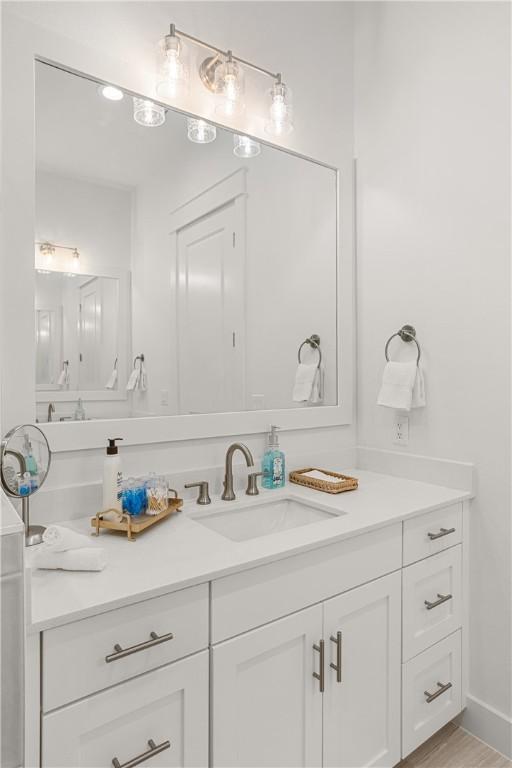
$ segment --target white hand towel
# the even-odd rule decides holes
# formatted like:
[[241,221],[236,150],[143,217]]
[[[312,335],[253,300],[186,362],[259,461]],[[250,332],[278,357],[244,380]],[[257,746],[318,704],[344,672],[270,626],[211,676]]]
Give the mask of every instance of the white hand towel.
[[423,376],[416,362],[388,362],[384,370],[382,384],[378,397],[377,404],[382,406],[400,410],[410,411],[411,407],[420,407],[425,404],[425,398],[423,380]]
[[293,390],[292,398],[294,402],[306,402],[311,400],[313,394],[313,390],[318,371],[318,366],[314,364],[307,364],[299,363],[296,373],[295,382]]
[[63,526],[55,525],[49,525],[43,533],[43,541],[46,550],[53,552],[60,552],[82,548],[90,546],[90,539],[86,536]]
[[113,390],[117,382],[118,374],[117,368],[114,368],[105,386],[105,388],[109,390]]
[[126,391],[133,391],[138,387],[140,372],[138,367],[134,368],[128,380],[126,387]]
[[313,383],[310,400],[311,403],[318,403],[322,402],[323,398],[324,382],[324,371],[323,366],[317,367],[317,368]]
[[32,562],[33,568],[44,569],[57,569],[73,571],[100,571],[105,568],[107,561],[105,550],[101,547],[76,549],[63,552],[54,552],[42,546],[34,555]]
[[421,366],[417,366],[417,371],[414,385],[413,390],[411,407],[413,408],[424,407],[426,404],[424,376]]
[[139,390],[143,391],[147,391],[147,374],[144,362],[140,361],[140,372],[138,386]]
[[66,370],[67,369],[63,368],[59,376],[58,381],[58,386],[62,388],[65,384],[66,378]]

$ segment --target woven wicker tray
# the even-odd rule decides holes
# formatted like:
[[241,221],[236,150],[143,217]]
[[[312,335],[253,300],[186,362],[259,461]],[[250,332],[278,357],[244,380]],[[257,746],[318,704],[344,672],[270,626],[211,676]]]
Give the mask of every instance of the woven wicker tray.
[[[291,482],[324,492],[335,494],[357,489],[358,487],[358,479],[332,471],[311,467],[293,471],[290,473],[289,478]],[[313,471],[318,471],[337,479],[338,482],[330,482],[303,476],[304,474]]]
[[94,535],[98,536],[101,529],[126,533],[129,541],[135,541],[135,535],[163,520],[179,510],[183,504],[183,500],[178,498],[170,498],[167,510],[163,511],[156,515],[150,515],[144,514],[137,516],[131,516],[127,514],[123,514],[123,519],[119,522],[108,521],[102,518],[103,513],[97,513],[95,517],[91,518],[91,525],[96,529]]

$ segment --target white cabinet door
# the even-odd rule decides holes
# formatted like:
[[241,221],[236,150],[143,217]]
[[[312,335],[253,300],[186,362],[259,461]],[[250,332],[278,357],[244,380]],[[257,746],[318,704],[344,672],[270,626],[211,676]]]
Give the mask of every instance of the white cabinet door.
[[124,683],[43,716],[42,733],[42,768],[104,768],[112,765],[114,758],[122,765],[148,753],[140,762],[148,768],[205,768],[208,764],[208,650],[197,654]]
[[322,695],[319,689],[319,682],[312,674],[319,671],[319,653],[312,648],[321,639],[322,623],[322,605],[317,605],[222,643],[213,648],[212,682],[213,686],[213,766],[220,768],[272,768],[321,766],[322,760]]
[[[324,766],[335,768],[360,768],[367,766],[393,766],[400,761],[400,692],[401,670],[401,574],[396,572],[324,602],[324,636],[327,647],[326,662],[326,688],[324,696]],[[340,664],[341,675],[331,666]]]

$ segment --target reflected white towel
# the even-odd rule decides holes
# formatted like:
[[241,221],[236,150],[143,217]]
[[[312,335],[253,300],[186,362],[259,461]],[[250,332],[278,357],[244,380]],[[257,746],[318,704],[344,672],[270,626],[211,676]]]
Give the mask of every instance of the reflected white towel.
[[138,367],[133,369],[133,370],[128,380],[126,387],[126,391],[131,391],[135,390],[138,386],[140,372]]
[[117,382],[118,374],[117,368],[114,368],[105,386],[106,389],[113,390]]
[[299,363],[297,368],[292,398],[294,402],[306,402],[311,401],[313,396],[315,396],[314,390],[316,386],[316,380],[318,376],[318,366],[315,364],[307,364]]
[[34,568],[43,569],[58,569],[74,571],[100,571],[105,568],[107,561],[105,550],[101,547],[76,549],[63,552],[57,552],[49,550],[45,547],[41,547],[34,555],[32,563]]
[[68,387],[70,380],[69,370],[69,366],[64,364],[59,377],[58,382],[58,386],[61,388]]
[[63,526],[55,525],[49,525],[43,533],[43,540],[46,551],[60,552],[82,548],[90,546],[90,541],[88,537]]
[[139,390],[143,391],[147,391],[147,374],[144,362],[140,361],[140,373],[139,377],[138,386]]
[[382,384],[377,400],[377,404],[382,406],[400,410],[410,411],[412,407],[421,407],[425,405],[425,395],[423,374],[417,363],[413,362],[388,362],[384,370]]

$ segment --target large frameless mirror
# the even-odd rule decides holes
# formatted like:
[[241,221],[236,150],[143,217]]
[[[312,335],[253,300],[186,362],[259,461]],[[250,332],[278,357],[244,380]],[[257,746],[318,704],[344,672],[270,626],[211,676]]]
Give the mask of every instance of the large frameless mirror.
[[35,352],[37,417],[40,422],[50,421],[215,413],[331,406],[338,405],[337,272],[337,174],[334,169],[118,91],[114,100],[104,96],[104,88],[90,80],[37,61],[36,90]]

